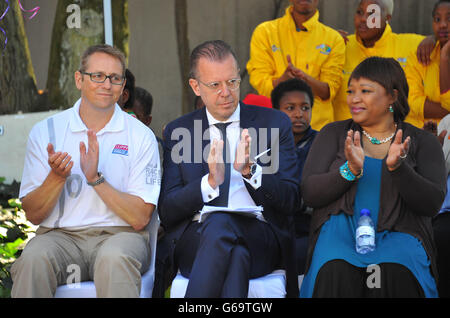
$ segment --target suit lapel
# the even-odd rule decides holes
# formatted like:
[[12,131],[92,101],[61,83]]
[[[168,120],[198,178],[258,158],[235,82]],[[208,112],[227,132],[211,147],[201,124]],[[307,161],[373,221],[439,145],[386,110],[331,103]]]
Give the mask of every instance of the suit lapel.
[[241,130],[245,129],[249,129],[250,134],[252,135],[252,131],[252,130],[256,132],[256,139],[252,136],[252,146],[251,155],[252,157],[256,155],[258,153],[258,149],[259,145],[257,141],[259,137],[259,124],[256,119],[257,117],[256,113],[250,109],[246,105],[241,102],[240,105],[240,126]]
[[209,128],[209,124],[206,113],[206,107],[203,107],[200,113],[199,119],[203,120],[202,121],[202,172],[204,176],[207,173],[209,173],[209,169],[208,164],[206,161],[207,157],[205,158],[204,159],[203,155],[207,156],[209,152],[206,155],[204,150],[209,146],[210,142]]

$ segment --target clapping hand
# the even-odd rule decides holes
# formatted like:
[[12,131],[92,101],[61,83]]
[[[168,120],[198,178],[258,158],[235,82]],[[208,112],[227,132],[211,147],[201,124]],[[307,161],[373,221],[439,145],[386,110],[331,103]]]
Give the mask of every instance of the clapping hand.
[[98,178],[98,173],[99,151],[99,145],[97,140],[96,133],[92,130],[88,130],[87,134],[88,136],[88,150],[84,142],[80,142],[80,147],[79,145],[80,153],[80,165],[83,172],[88,182],[95,182]]
[[48,163],[51,168],[53,173],[64,179],[71,175],[71,170],[74,164],[71,160],[71,156],[67,153],[57,152],[55,153],[53,144],[49,143],[47,147],[48,157]]
[[251,163],[250,162],[250,157],[251,137],[249,134],[248,129],[244,129],[241,134],[241,138],[237,147],[235,161],[233,166],[235,170],[239,172],[245,176],[250,170]]
[[403,143],[402,141],[403,133],[400,128],[397,132],[395,137],[389,149],[386,161],[386,164],[389,171],[393,171],[397,169],[401,164],[403,159],[407,157],[410,145],[411,138],[408,136]]
[[361,172],[363,168],[364,162],[364,151],[361,144],[361,136],[359,131],[354,132],[353,130],[349,130],[345,142],[345,148],[344,153],[347,160],[349,168],[353,174],[353,175],[358,176]]
[[218,140],[214,139],[211,144],[210,151],[208,157],[208,161],[209,172],[208,181],[211,187],[215,189],[223,183],[225,178],[225,166],[223,160],[223,154],[224,140]]

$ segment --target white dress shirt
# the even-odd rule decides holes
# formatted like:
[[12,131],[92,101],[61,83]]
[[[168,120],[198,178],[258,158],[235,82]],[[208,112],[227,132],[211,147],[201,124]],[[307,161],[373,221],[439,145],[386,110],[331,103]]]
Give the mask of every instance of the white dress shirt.
[[[254,206],[256,209],[256,205],[246,188],[244,182],[248,182],[254,189],[258,189],[261,185],[262,175],[262,169],[259,165],[255,174],[249,180],[243,177],[240,172],[236,171],[233,166],[234,163],[237,146],[239,142],[241,133],[240,122],[240,106],[239,104],[235,111],[225,123],[232,122],[227,128],[227,138],[230,148],[231,171],[230,176],[230,184],[228,202],[228,208],[250,207]],[[205,205],[219,196],[219,187],[213,190],[208,181],[209,173],[202,178],[201,185],[202,196]],[[213,124],[222,123],[216,119],[205,108],[210,130],[210,137],[211,143],[214,139],[219,140],[221,139],[221,135],[220,130]],[[216,210],[221,210],[219,206]]]

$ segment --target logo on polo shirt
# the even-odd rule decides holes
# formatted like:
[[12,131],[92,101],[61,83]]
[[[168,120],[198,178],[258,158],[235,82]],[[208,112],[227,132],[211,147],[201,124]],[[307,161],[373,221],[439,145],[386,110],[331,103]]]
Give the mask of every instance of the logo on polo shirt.
[[402,57],[398,57],[400,58],[397,58],[397,60],[403,68],[405,68],[407,63],[407,58]]
[[273,46],[271,47],[273,52],[275,53],[277,51],[282,50],[274,44],[275,45],[271,45]]
[[325,44],[321,44],[316,47],[316,49],[319,49],[321,54],[328,55],[329,55],[331,51],[331,47]]
[[123,145],[117,144],[114,148],[112,153],[121,155],[128,156],[128,147],[127,145]]

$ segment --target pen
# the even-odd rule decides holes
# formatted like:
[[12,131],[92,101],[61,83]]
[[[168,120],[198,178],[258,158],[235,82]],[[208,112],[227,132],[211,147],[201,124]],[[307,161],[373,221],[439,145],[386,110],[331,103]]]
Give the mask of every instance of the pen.
[[269,152],[271,149],[270,147],[269,149],[268,149],[265,151],[257,155],[254,159],[255,161],[265,154]]

